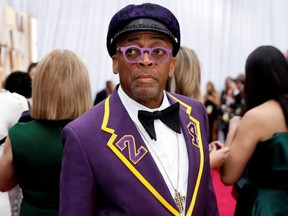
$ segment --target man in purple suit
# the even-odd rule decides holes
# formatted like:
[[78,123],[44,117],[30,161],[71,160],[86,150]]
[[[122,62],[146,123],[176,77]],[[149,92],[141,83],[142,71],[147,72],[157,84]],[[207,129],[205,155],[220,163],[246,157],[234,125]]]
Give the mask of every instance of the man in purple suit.
[[211,216],[218,215],[217,205],[210,174],[208,144],[208,120],[204,106],[199,102],[184,96],[169,93],[164,90],[167,79],[172,76],[176,65],[176,55],[180,46],[180,31],[179,24],[176,18],[168,9],[156,4],[145,3],[140,5],[128,5],[116,13],[111,19],[107,36],[107,48],[113,62],[113,72],[119,75],[120,82],[109,97],[69,124],[63,130],[62,135],[64,146],[60,190],[60,216],[90,216],[94,215],[119,216],[148,216],[179,215]]

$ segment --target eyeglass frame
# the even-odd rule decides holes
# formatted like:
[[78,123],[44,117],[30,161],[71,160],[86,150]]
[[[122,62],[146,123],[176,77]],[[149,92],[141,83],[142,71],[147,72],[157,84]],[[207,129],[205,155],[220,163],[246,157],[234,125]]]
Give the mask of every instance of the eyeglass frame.
[[[138,63],[141,59],[143,59],[144,52],[148,52],[149,59],[153,61],[156,64],[162,64],[167,62],[169,58],[172,53],[172,48],[168,48],[160,46],[149,48],[151,47],[142,47],[142,48],[138,46],[134,45],[129,45],[131,46],[127,46],[119,47],[115,50],[120,51],[121,51],[123,56],[126,61],[132,64]],[[136,59],[138,60],[133,60],[133,61],[128,59],[125,54],[128,49],[130,49],[131,48],[135,48],[139,49],[141,54],[139,58]],[[167,57],[164,60],[160,61],[155,61],[155,60],[152,56],[152,52],[156,49],[161,49],[161,50],[166,52],[167,53]]]

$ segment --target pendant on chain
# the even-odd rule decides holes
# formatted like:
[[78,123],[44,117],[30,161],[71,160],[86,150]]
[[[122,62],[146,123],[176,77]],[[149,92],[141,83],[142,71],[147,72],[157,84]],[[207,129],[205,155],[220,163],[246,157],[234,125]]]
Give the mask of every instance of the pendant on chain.
[[183,201],[185,204],[186,198],[185,196],[181,196],[180,191],[179,193],[176,189],[175,191],[175,197],[174,199],[180,213],[182,213],[184,210],[184,208]]

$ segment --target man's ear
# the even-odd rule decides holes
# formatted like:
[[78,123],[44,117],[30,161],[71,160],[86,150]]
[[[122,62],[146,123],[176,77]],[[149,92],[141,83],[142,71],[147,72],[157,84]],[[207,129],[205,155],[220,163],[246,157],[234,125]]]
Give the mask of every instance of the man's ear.
[[177,61],[176,62],[176,57],[172,57],[169,67],[169,77],[172,77],[174,73],[176,67]]
[[119,65],[117,57],[114,55],[112,56],[113,66],[113,72],[114,74],[118,74],[118,63]]

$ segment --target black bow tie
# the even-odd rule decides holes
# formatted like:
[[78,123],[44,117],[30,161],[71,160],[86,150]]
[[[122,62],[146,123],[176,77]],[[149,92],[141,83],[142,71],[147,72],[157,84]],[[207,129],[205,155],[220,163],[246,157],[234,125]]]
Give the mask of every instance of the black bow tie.
[[180,129],[179,108],[179,103],[176,103],[161,111],[156,111],[152,112],[140,110],[138,112],[138,117],[143,126],[149,135],[152,140],[153,138],[156,142],[156,135],[154,125],[154,121],[155,119],[159,119],[170,128],[176,132],[180,134],[181,133]]

